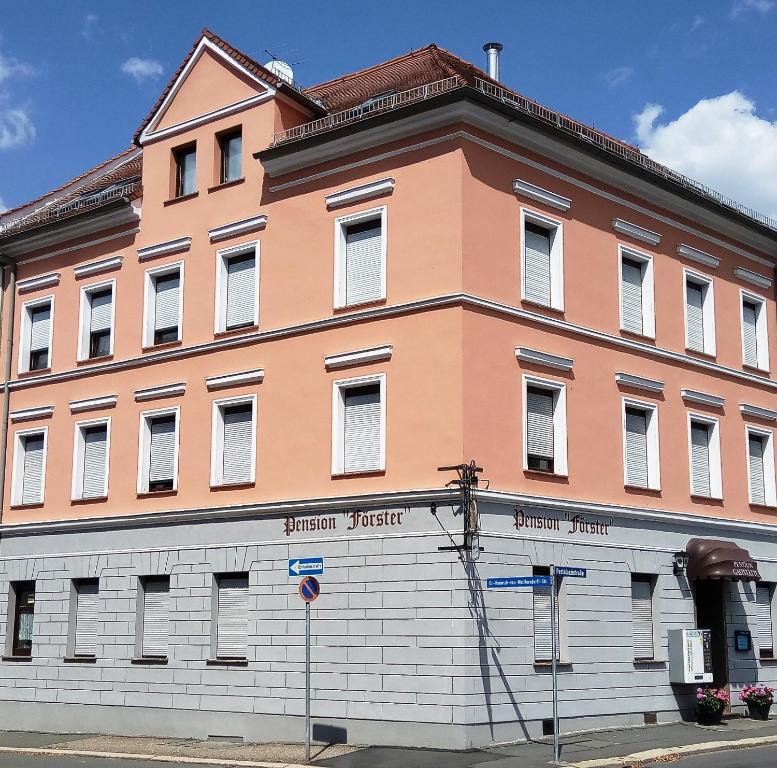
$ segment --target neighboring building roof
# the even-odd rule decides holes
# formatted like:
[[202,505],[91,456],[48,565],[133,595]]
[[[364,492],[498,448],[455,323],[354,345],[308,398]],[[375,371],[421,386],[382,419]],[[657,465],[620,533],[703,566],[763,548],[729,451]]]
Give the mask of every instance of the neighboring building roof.
[[238,50],[205,27],[200,34],[194,42],[190,50],[170,79],[146,117],[136,131],[133,137],[133,142],[139,145],[140,137],[165,101],[196,51],[203,38],[208,40],[237,62],[241,66],[265,82],[294,99],[316,115],[324,112],[317,103],[287,81],[279,77],[250,57]]

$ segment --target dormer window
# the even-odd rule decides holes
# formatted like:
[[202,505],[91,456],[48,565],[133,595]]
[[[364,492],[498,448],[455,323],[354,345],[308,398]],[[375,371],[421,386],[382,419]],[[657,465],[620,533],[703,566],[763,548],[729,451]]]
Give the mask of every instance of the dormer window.
[[180,197],[192,194],[196,192],[196,145],[192,144],[172,151],[175,164],[175,196]]

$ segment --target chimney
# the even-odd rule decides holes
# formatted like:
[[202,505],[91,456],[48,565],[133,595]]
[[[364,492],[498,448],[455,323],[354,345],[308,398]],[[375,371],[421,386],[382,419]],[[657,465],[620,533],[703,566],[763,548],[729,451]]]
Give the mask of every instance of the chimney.
[[487,56],[487,71],[489,76],[494,80],[499,81],[499,69],[500,53],[503,49],[503,44],[496,42],[491,42],[484,45],[483,49]]

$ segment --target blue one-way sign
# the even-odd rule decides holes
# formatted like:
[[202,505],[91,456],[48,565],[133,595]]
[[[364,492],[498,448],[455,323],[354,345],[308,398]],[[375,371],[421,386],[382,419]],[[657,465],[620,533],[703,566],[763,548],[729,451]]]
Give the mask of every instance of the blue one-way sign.
[[320,575],[324,573],[324,557],[310,557],[308,558],[296,558],[288,560],[288,573],[290,577],[313,575]]
[[527,576],[523,577],[511,577],[491,578],[487,579],[487,588],[535,587],[540,586],[550,586],[551,581],[549,576]]

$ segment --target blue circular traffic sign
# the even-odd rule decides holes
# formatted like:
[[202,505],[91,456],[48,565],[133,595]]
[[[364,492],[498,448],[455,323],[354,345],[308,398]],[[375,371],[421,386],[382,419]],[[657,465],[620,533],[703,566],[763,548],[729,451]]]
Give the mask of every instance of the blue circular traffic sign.
[[307,603],[313,602],[320,595],[320,585],[317,579],[312,576],[305,576],[299,583],[298,591],[303,600]]

